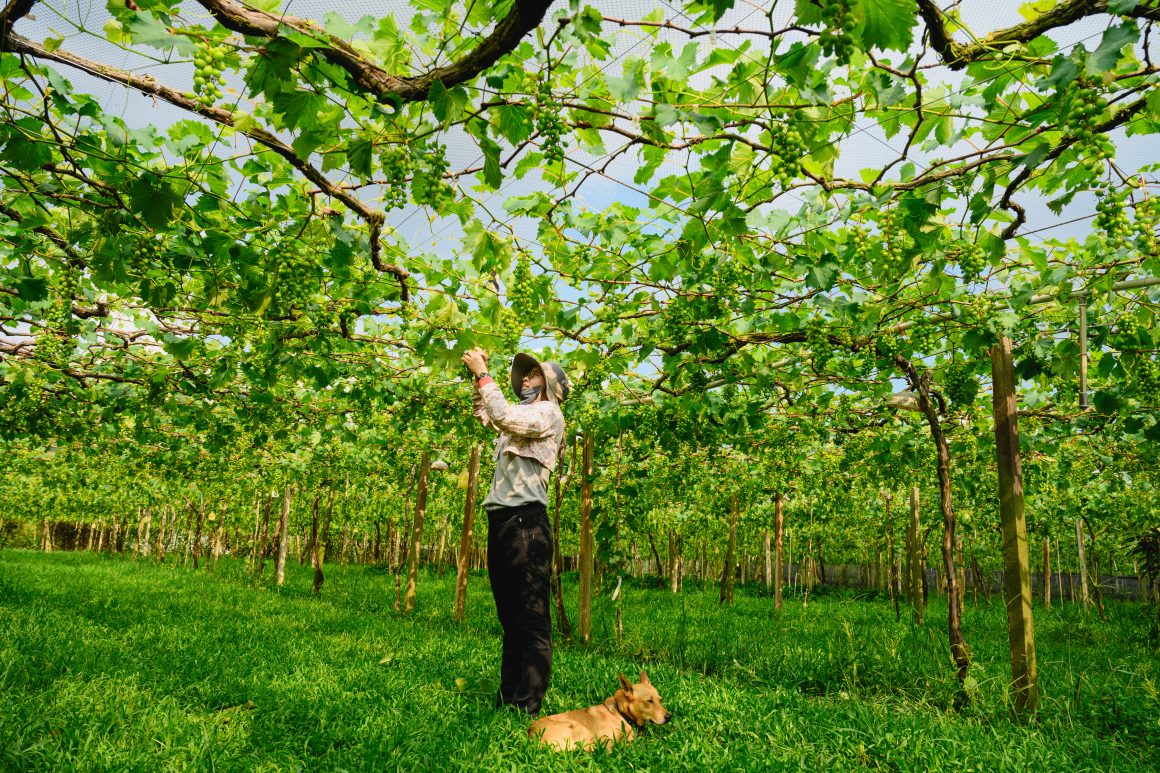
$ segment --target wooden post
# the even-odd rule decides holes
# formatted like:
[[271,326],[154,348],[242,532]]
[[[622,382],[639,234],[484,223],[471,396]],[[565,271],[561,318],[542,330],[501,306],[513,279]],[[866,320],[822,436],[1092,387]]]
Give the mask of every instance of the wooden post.
[[472,448],[468,470],[468,483],[465,500],[464,513],[459,550],[453,619],[460,621],[464,619],[467,593],[468,571],[468,562],[473,540],[475,504],[481,453],[481,445],[476,445]]
[[770,531],[769,533],[768,529],[762,531],[762,582],[764,590],[768,594],[772,589],[772,578],[773,574],[772,557],[772,544]]
[[910,501],[910,524],[908,530],[908,544],[909,576],[908,580],[909,592],[913,609],[913,620],[916,625],[923,625],[925,601],[922,586],[923,563],[920,542],[922,535],[920,520],[919,491],[918,486],[912,486]]
[[1050,541],[1046,536],[1043,541],[1043,596],[1045,608],[1051,609],[1052,605],[1051,582],[1051,574]]
[[1081,594],[1081,598],[1085,612],[1090,606],[1090,600],[1088,582],[1088,575],[1085,546],[1081,520],[1077,518],[1075,522]]
[[1002,335],[991,351],[993,386],[993,407],[1004,559],[1004,599],[1007,611],[1009,642],[1015,710],[1020,713],[1035,711],[1038,705],[1037,673],[1032,611],[1029,553],[1027,541],[1017,416],[1017,404],[1010,339]]
[[774,566],[774,604],[776,612],[781,610],[783,601],[783,550],[784,528],[784,496],[778,492],[775,496]]
[[278,541],[276,564],[276,584],[280,587],[284,585],[285,579],[285,569],[288,550],[288,522],[293,494],[293,486],[287,485],[284,490],[281,515],[277,525]]
[[594,538],[591,520],[593,479],[593,455],[594,439],[591,431],[585,431],[583,439],[581,470],[581,510],[580,547],[578,628],[581,641],[586,644],[590,641],[591,631],[592,597],[594,566]]
[[681,573],[681,561],[679,539],[676,534],[675,530],[670,528],[669,531],[669,569],[670,593],[678,593],[680,589]]
[[412,535],[410,546],[408,550],[408,562],[407,581],[403,601],[403,612],[412,612],[415,606],[417,591],[417,577],[421,548],[421,542],[426,505],[430,467],[430,461],[429,454],[425,451],[421,455],[419,475],[417,483]]

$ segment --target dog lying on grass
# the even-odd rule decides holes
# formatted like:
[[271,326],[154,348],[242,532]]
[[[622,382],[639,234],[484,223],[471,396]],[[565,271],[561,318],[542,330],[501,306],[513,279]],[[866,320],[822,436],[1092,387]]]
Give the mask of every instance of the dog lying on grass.
[[672,716],[664,707],[658,693],[642,669],[639,684],[631,684],[623,674],[619,674],[620,688],[600,705],[566,712],[537,719],[528,729],[529,736],[560,751],[575,747],[591,750],[598,745],[609,747],[617,741],[631,742],[635,737],[635,728],[643,727],[647,723],[666,724]]

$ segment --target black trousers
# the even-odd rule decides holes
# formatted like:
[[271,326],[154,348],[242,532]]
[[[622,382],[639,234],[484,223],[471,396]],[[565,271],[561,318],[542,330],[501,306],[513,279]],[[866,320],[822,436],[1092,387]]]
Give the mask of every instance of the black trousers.
[[538,712],[550,678],[552,655],[550,600],[552,535],[545,504],[533,504],[512,508],[499,508],[488,511],[488,572],[499,618],[503,631],[501,678],[497,705],[511,704],[528,713]]

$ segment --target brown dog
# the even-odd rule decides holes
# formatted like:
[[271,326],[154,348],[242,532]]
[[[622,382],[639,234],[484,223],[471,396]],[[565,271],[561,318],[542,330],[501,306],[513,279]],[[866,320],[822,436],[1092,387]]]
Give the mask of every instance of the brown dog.
[[642,669],[639,684],[632,685],[623,674],[619,674],[620,688],[613,695],[598,706],[574,710],[537,719],[528,729],[529,736],[560,750],[578,746],[590,751],[598,744],[607,747],[618,741],[631,742],[635,737],[634,727],[642,727],[647,723],[666,724],[672,717],[662,704],[660,696],[649,680],[647,674]]

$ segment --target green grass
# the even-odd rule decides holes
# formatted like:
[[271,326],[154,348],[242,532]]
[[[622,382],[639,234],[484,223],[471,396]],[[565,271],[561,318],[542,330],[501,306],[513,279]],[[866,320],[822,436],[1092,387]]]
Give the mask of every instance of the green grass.
[[393,611],[394,578],[372,567],[330,566],[322,600],[311,598],[309,569],[292,564],[285,590],[250,581],[240,563],[223,560],[217,576],[104,556],[0,552],[0,768],[70,770],[338,770],[803,769],[1124,771],[1160,769],[1160,656],[1148,644],[1149,609],[1135,604],[1111,604],[1108,624],[1069,606],[1035,616],[1043,709],[1029,725],[1014,724],[1006,714],[1005,620],[998,602],[967,606],[963,628],[975,654],[973,702],[961,712],[951,708],[956,688],[943,634],[945,609],[933,602],[925,628],[895,622],[888,600],[837,593],[815,595],[807,609],[792,598],[777,618],[770,599],[740,588],[734,609],[718,609],[714,592],[688,586],[680,596],[627,583],[623,595],[624,639],[616,642],[611,603],[597,607],[593,646],[558,646],[547,713],[598,703],[615,688],[617,670],[633,675],[645,665],[675,718],[672,724],[647,730],[637,743],[608,752],[553,755],[526,742],[526,718],[491,708],[497,681],[499,632],[485,576],[471,577],[468,621],[450,622],[453,575],[421,578],[418,612],[406,617]]

